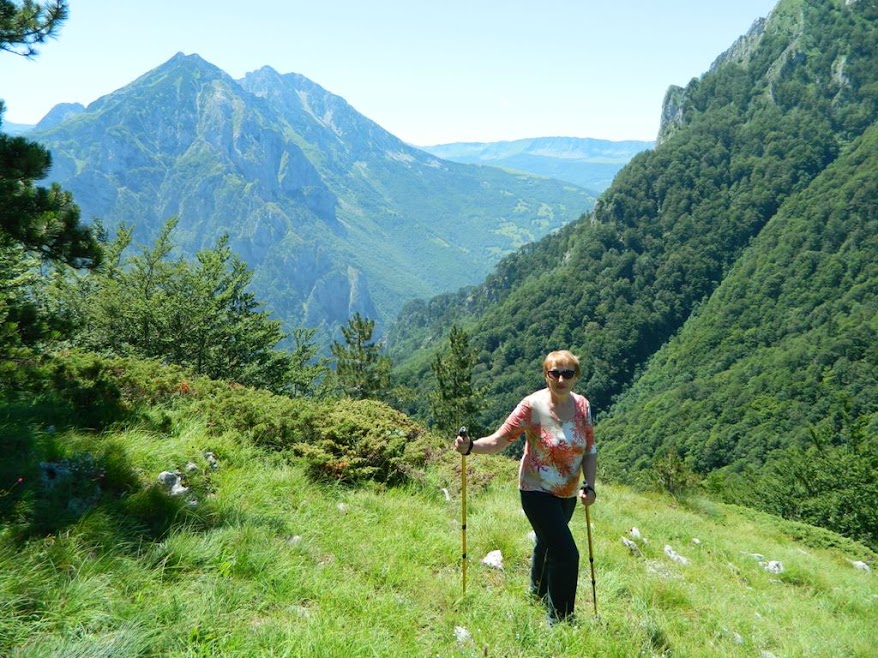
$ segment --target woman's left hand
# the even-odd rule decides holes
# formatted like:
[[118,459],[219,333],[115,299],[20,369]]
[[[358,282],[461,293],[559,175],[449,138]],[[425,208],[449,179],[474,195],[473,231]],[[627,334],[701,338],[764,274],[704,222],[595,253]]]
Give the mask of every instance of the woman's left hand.
[[579,493],[579,499],[582,504],[586,506],[590,506],[595,502],[596,498],[596,493],[593,487],[588,487],[586,488],[580,488]]

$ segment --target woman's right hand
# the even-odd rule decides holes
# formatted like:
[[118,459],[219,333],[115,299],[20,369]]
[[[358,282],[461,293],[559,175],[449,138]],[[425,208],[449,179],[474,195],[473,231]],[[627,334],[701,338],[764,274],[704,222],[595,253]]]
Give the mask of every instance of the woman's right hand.
[[471,439],[467,435],[463,435],[459,434],[455,439],[453,445],[458,452],[462,454],[468,454],[471,449]]

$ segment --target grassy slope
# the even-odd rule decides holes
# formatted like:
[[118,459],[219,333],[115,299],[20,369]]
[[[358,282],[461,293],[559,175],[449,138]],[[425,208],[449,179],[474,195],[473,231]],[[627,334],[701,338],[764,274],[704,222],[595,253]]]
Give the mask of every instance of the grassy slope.
[[[114,445],[113,453],[128,464],[146,492],[159,471],[195,462],[204,470],[190,479],[200,502],[194,508],[145,502],[126,508],[102,503],[57,532],[25,534],[14,513],[0,517],[0,656],[316,656],[760,656],[874,656],[871,631],[878,625],[878,585],[875,555],[834,535],[745,510],[697,501],[682,504],[665,497],[640,495],[623,488],[604,486],[592,515],[600,619],[593,617],[584,515],[578,512],[572,523],[583,553],[576,625],[548,629],[542,610],[525,596],[530,546],[529,527],[518,507],[513,464],[500,457],[469,459],[468,551],[471,557],[466,598],[461,599],[458,459],[449,454],[426,470],[420,482],[401,489],[349,488],[311,483],[298,465],[244,444],[235,436],[210,437],[199,418],[180,414],[164,433],[135,427],[103,434],[36,431],[31,421],[5,415],[4,438],[27,425],[37,447],[49,441],[60,454]],[[119,510],[147,508],[171,517],[167,533],[140,532]],[[634,557],[619,539],[636,525],[646,539],[642,557]],[[505,572],[483,566],[479,560],[494,548],[503,551]],[[775,576],[762,568],[753,553],[784,562],[786,571]],[[220,468],[210,472],[202,456],[206,449],[221,455]],[[663,554],[666,543],[691,561],[684,567]],[[848,560],[870,560],[874,573],[855,570]],[[0,483],[0,496],[15,496],[11,483]],[[457,625],[471,635],[460,642],[455,635]],[[440,488],[451,490],[448,502]]]

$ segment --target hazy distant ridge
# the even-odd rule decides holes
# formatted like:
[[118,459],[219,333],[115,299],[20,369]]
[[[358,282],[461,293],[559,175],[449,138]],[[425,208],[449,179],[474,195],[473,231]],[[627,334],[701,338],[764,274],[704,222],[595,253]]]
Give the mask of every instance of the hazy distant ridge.
[[476,142],[463,142],[419,147],[435,156],[461,163],[487,165],[526,172],[570,182],[598,193],[608,188],[616,173],[638,153],[653,147],[655,142],[634,140],[614,141],[589,138],[563,137],[540,137],[527,139],[486,143]]

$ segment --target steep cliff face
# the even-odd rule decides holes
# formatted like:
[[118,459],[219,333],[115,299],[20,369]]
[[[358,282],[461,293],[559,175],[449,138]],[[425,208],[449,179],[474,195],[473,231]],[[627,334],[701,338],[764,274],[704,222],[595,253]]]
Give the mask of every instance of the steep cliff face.
[[150,242],[168,216],[178,216],[177,242],[190,254],[228,233],[231,246],[253,268],[256,293],[291,329],[302,324],[315,327],[324,341],[356,311],[376,320],[379,328],[410,298],[435,294],[478,281],[501,256],[577,218],[593,204],[593,197],[571,184],[447,162],[409,146],[357,112],[347,102],[304,77],[263,68],[237,81],[196,55],[180,54],[127,86],[33,134],[51,150],[55,162],[51,177],[73,193],[86,218],[101,217],[109,227],[121,222],[135,225],[135,240]]
[[[765,32],[765,27],[771,16],[770,12],[767,17],[755,20],[748,32],[740,37],[725,51],[717,57],[711,65],[709,71],[713,72],[727,63],[731,63],[746,67],[752,54],[756,51]],[[676,85],[671,85],[668,89],[663,100],[661,112],[659,134],[657,138],[657,144],[662,144],[679,128],[686,123],[684,114],[687,98],[687,89]],[[800,33],[801,31],[801,21],[797,21]]]
[[684,110],[686,98],[686,89],[675,85],[671,85],[666,92],[662,104],[660,122],[659,134],[657,138],[657,145],[663,144],[673,133],[677,129],[684,125]]

